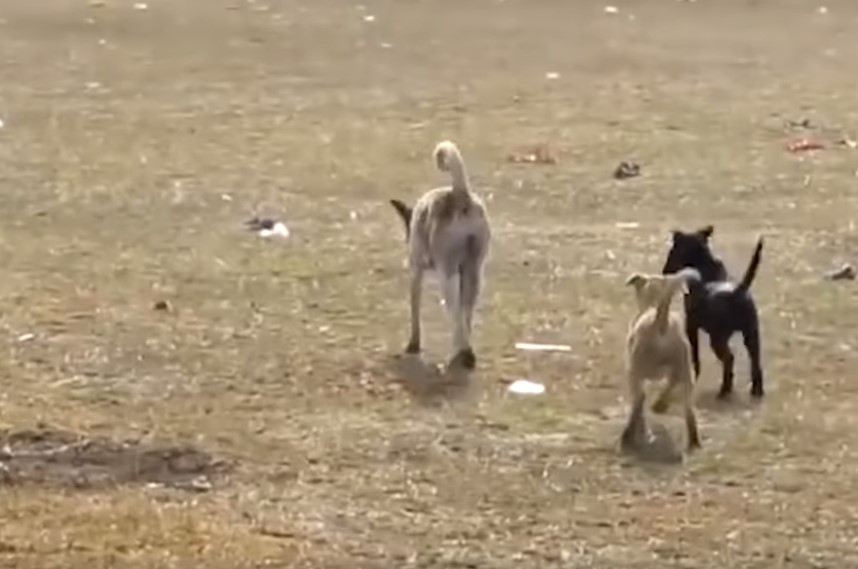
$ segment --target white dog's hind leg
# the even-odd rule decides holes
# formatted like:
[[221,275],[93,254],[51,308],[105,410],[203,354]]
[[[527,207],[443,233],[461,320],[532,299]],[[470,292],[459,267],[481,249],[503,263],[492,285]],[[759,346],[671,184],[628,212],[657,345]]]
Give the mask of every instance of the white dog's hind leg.
[[455,352],[464,347],[465,332],[464,329],[464,320],[462,316],[460,288],[460,275],[455,272],[445,273],[439,276],[439,280],[442,288],[442,292],[446,309],[450,318],[453,332],[453,348]]
[[468,322],[462,302],[461,287],[462,278],[458,271],[447,273],[441,276],[442,288],[446,307],[450,318],[452,330],[453,357],[450,363],[460,364],[469,369],[474,367],[475,359],[469,345]]
[[465,325],[465,347],[471,348],[471,338],[473,327],[473,319],[481,289],[482,281],[481,268],[476,261],[469,261],[463,265],[460,273],[461,283],[461,302]]
[[424,273],[424,269],[418,263],[411,266],[410,295],[410,305],[411,329],[409,342],[406,348],[406,353],[418,353],[421,348],[421,302]]

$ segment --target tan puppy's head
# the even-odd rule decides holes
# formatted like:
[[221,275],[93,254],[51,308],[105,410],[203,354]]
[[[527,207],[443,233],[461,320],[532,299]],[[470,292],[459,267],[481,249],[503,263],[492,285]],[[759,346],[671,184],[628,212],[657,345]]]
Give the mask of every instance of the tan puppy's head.
[[636,300],[640,311],[656,307],[679,290],[688,291],[684,274],[658,275],[639,273],[634,273],[626,279],[626,284],[635,287]]

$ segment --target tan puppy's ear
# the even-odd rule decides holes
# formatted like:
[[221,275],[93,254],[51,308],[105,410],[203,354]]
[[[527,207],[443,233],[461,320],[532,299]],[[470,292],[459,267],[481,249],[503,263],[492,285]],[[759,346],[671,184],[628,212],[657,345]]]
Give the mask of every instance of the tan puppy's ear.
[[646,277],[639,273],[634,273],[628,277],[625,283],[626,286],[632,285],[638,288],[646,282]]

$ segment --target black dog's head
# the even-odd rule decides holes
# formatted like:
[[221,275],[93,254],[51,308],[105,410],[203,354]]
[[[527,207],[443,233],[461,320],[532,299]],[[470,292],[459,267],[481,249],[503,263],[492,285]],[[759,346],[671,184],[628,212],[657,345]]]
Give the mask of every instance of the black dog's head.
[[413,208],[407,205],[401,201],[396,199],[391,199],[390,203],[396,210],[403,222],[407,241],[410,231],[410,226],[413,215]]
[[709,247],[709,240],[714,231],[713,225],[708,225],[698,230],[688,233],[677,230],[672,231],[672,244],[661,274],[675,273],[686,267],[696,269],[706,281],[725,277],[721,274],[724,270],[723,264],[713,255]]

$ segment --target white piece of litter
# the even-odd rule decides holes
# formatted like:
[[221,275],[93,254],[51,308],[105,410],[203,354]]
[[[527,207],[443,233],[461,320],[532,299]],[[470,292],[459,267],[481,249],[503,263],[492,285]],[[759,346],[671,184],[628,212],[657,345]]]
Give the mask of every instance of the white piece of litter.
[[388,49],[392,48],[393,47],[392,44],[385,42],[383,42],[379,44],[381,48]]
[[545,76],[547,80],[555,80],[559,78],[560,74],[556,72],[547,72]]
[[605,6],[604,11],[605,13],[614,14],[615,14],[619,13],[619,9],[617,7],[609,5],[610,6]]
[[376,18],[374,15],[365,15],[362,19],[366,22],[374,22]]
[[290,232],[286,225],[281,222],[277,222],[270,228],[264,228],[259,230],[258,233],[259,236],[265,238],[276,236],[287,238],[290,236]]
[[519,379],[508,385],[508,391],[519,394],[530,394],[535,395],[545,393],[545,386],[542,384],[523,379]]
[[639,228],[640,224],[637,222],[617,222],[616,224],[615,222],[615,227],[622,229],[630,229]]
[[35,334],[31,333],[26,333],[21,335],[16,339],[20,342],[24,342],[29,341],[35,338]]
[[530,351],[556,351],[567,352],[571,351],[571,346],[567,345],[534,343],[518,342],[514,345],[518,349]]
[[140,2],[134,4],[133,7],[136,10],[147,10],[148,8],[148,4]]
[[0,119],[0,129],[4,128],[5,125],[2,119]]
[[226,194],[222,194],[221,197],[222,201],[231,202],[233,201],[233,199],[230,195]]
[[349,215],[350,219],[350,220],[354,221],[358,219],[358,215],[356,211],[350,211]]

